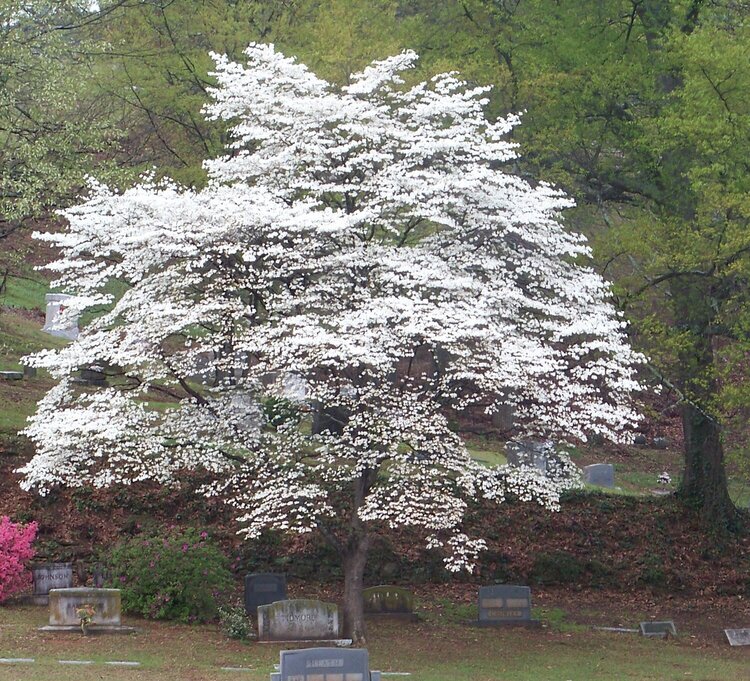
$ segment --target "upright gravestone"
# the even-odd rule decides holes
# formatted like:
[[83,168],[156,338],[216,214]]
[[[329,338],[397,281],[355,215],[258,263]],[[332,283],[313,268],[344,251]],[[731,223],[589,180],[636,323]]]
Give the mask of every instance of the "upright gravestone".
[[69,588],[73,586],[73,568],[72,563],[50,563],[33,565],[31,569],[33,584],[33,592],[31,600],[34,604],[47,605],[49,601],[48,595],[51,589],[58,589]]
[[370,671],[369,666],[368,651],[363,649],[309,648],[280,652],[279,671],[271,674],[271,681],[380,681],[380,672]]
[[44,326],[42,330],[52,335],[70,340],[76,340],[79,334],[78,321],[77,315],[71,317],[63,316],[67,302],[72,296],[65,294],[46,294],[46,314]]
[[81,619],[78,611],[85,606],[92,606],[93,614],[89,627],[90,632],[123,633],[131,633],[135,629],[131,627],[123,626],[121,622],[121,593],[119,589],[109,589],[84,587],[75,588],[52,589],[49,593],[49,626],[40,627],[40,631],[51,632],[73,632],[80,631]]
[[548,461],[553,451],[552,443],[548,441],[542,441],[527,439],[523,440],[508,442],[506,445],[506,456],[508,463],[513,466],[532,466],[545,473],[547,472],[547,467]]
[[725,629],[724,631],[730,645],[731,646],[750,646],[750,629],[746,628],[740,629]]
[[258,641],[333,641],[340,640],[340,631],[338,607],[334,604],[311,599],[295,599],[275,602],[267,605],[262,605],[257,608],[258,626]]
[[255,573],[244,576],[244,601],[246,613],[255,618],[258,606],[265,605],[279,601],[283,601],[287,599],[286,587],[286,576],[282,574],[264,573]]
[[414,597],[412,592],[402,587],[387,585],[365,588],[363,592],[364,611],[366,615],[387,616],[401,619],[416,620],[417,618],[414,612]]
[[585,483],[602,487],[610,488],[614,487],[614,464],[592,464],[583,468],[583,477]]
[[539,621],[531,619],[531,592],[529,586],[501,585],[479,587],[479,626],[506,626],[511,625],[532,627],[540,625]]
[[667,638],[670,636],[677,636],[677,631],[673,621],[651,621],[647,622],[641,622],[639,625],[641,636],[652,638]]

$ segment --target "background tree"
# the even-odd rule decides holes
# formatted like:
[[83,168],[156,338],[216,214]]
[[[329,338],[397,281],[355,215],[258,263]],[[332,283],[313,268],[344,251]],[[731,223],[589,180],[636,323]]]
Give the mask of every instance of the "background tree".
[[[361,644],[365,636],[362,603],[363,574],[372,534],[385,526],[422,529],[430,546],[443,547],[449,569],[469,568],[482,542],[460,531],[467,500],[482,495],[500,502],[509,495],[553,508],[570,474],[563,455],[558,473],[547,479],[527,468],[486,469],[473,461],[461,439],[450,428],[444,410],[483,404],[490,413],[501,396],[511,393],[523,434],[583,439],[591,432],[613,438],[636,422],[629,401],[638,356],[624,343],[622,321],[608,302],[605,282],[575,260],[588,254],[583,238],[563,231],[557,213],[569,203],[547,184],[533,186],[501,169],[515,159],[514,147],[503,139],[516,119],[488,122],[483,113],[486,89],[469,87],[448,73],[407,89],[399,75],[417,60],[412,52],[374,63],[337,89],[267,46],[250,45],[247,67],[219,56],[210,115],[233,122],[231,153],[205,164],[212,180],[202,192],[147,182],[119,195],[97,184],[88,202],[67,211],[69,233],[42,237],[64,249],[53,269],[61,273],[60,283],[78,294],[67,309],[75,311],[109,300],[104,288],[113,280],[124,281],[129,289],[69,347],[35,356],[33,363],[47,368],[61,381],[42,401],[27,431],[39,453],[24,469],[26,485],[45,491],[55,483],[104,485],[148,479],[175,483],[185,468],[207,469],[218,477],[205,491],[229,497],[249,537],[268,527],[293,532],[319,531],[338,550],[345,572],[344,612],[348,635]],[[283,397],[290,379],[305,387],[295,417],[265,419],[257,405],[264,396]],[[69,380],[73,371],[86,362],[108,365],[112,384],[105,390],[80,391]],[[336,418],[311,431],[305,412],[315,405]],[[210,374],[215,379],[209,387],[195,378]]]

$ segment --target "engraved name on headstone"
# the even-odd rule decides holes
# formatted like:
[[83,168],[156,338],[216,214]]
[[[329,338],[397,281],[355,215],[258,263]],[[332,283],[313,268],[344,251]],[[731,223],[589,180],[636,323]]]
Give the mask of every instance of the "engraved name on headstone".
[[289,651],[281,651],[278,677],[279,681],[370,681],[368,651],[363,649],[309,648]]
[[503,585],[479,587],[479,624],[489,626],[494,624],[531,623],[531,592],[529,587],[525,586]]
[[282,574],[264,573],[253,573],[245,576],[244,583],[244,601],[247,614],[254,617],[258,606],[273,603],[277,601],[282,601],[287,599],[286,587],[286,576]]
[[76,612],[83,604],[91,604],[94,608],[94,614],[92,620],[92,625],[106,625],[119,626],[121,622],[121,594],[119,589],[79,588],[68,588],[64,589],[52,589],[49,594],[50,602],[50,614],[49,625],[54,626],[80,626],[80,618]]
[[257,611],[259,640],[266,641],[327,640],[340,640],[340,631],[338,607],[334,604],[311,599],[294,599],[275,602],[270,604],[258,606]]
[[50,563],[48,564],[41,564],[32,566],[33,592],[34,596],[39,596],[48,595],[51,589],[56,589],[69,588],[73,586],[73,568],[72,563]]

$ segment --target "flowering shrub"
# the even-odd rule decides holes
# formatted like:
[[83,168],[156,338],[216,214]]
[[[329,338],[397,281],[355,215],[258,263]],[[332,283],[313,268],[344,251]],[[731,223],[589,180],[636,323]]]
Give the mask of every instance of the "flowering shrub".
[[1,516],[0,521],[0,602],[28,587],[31,582],[31,574],[24,564],[34,556],[34,550],[31,546],[36,536],[37,528],[37,523],[33,522],[26,526],[14,523],[6,516]]
[[186,530],[173,529],[160,534],[135,536],[120,543],[111,551],[108,559],[110,583],[121,590],[122,610],[154,619],[168,619],[186,622],[204,622],[215,618],[217,614],[216,598],[231,588],[232,580],[225,555],[209,539],[207,533],[190,528]]
[[243,605],[232,604],[219,607],[218,612],[221,628],[225,635],[232,639],[245,640],[250,638],[254,634],[253,622],[247,615]]

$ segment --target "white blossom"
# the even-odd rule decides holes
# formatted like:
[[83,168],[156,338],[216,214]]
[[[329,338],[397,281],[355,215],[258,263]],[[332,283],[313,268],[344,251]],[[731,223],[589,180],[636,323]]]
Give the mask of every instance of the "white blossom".
[[[500,501],[510,496],[555,509],[571,471],[561,458],[561,474],[546,477],[526,468],[487,469],[473,462],[461,438],[451,429],[445,410],[495,404],[510,393],[522,435],[573,441],[594,433],[615,439],[627,433],[638,420],[629,396],[638,386],[634,367],[642,360],[626,343],[622,320],[609,302],[606,283],[581,261],[589,254],[584,238],[562,229],[559,212],[572,203],[550,185],[529,183],[507,171],[517,152],[506,136],[519,119],[488,120],[483,113],[487,88],[471,88],[451,73],[407,88],[401,75],[418,58],[411,51],[374,63],[338,89],[269,46],[252,44],[242,65],[215,54],[217,83],[206,115],[233,122],[229,153],[205,164],[211,179],[205,190],[194,191],[148,178],[121,194],[92,181],[88,198],[66,212],[68,231],[38,236],[60,249],[61,257],[50,265],[76,310],[111,302],[69,346],[33,355],[30,361],[59,379],[25,429],[39,452],[23,470],[26,486],[45,491],[55,484],[111,484],[147,479],[175,483],[186,468],[212,471],[216,481],[204,491],[230,497],[248,537],[268,527],[299,533],[319,529],[339,538],[347,527],[417,526],[448,554],[449,569],[470,568],[484,543],[463,534],[461,526],[468,500],[482,495]],[[107,389],[76,388],[69,377],[92,362],[104,366],[110,378]],[[309,432],[314,410],[333,415],[333,429]],[[258,406],[263,400],[279,412],[266,424]]]

